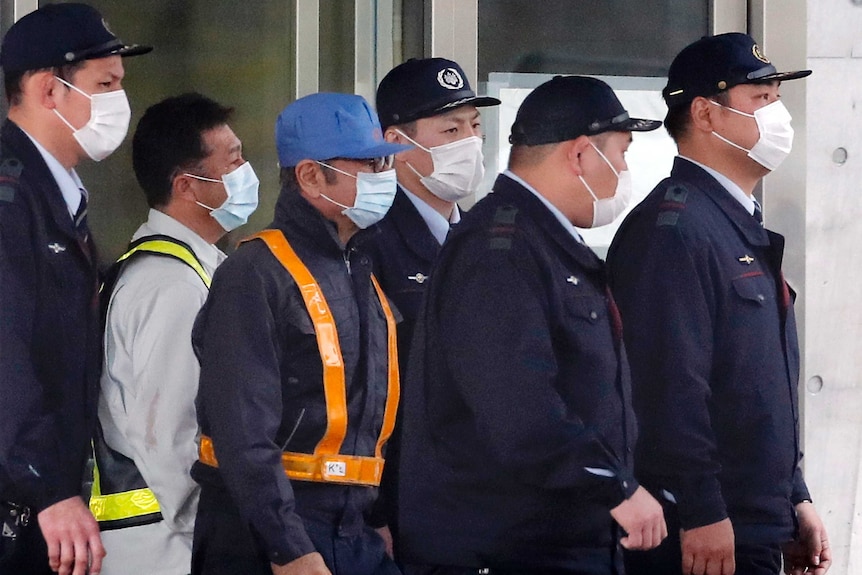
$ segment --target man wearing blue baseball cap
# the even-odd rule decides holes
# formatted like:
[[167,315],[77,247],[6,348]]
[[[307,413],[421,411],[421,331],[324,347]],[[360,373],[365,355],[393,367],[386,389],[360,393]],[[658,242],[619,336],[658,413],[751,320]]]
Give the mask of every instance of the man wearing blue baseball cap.
[[408,147],[385,142],[374,112],[361,96],[323,93],[307,96],[287,106],[277,119],[275,131],[282,185],[271,226],[248,240],[216,271],[208,299],[196,322],[192,338],[202,366],[197,404],[201,429],[200,458],[191,471],[202,487],[194,537],[192,571],[196,574],[398,574],[380,535],[365,523],[365,516],[375,499],[384,463],[384,446],[393,429],[400,394],[394,312],[371,272],[372,263],[366,252],[364,231],[387,212],[396,189],[392,155]]
[[641,435],[635,455],[635,470],[643,484],[663,503],[670,536],[661,547],[653,551],[629,553],[626,559],[629,574],[774,575],[783,567],[788,574],[825,573],[831,561],[827,535],[810,498],[800,467],[798,380],[800,367],[792,293],[782,274],[783,236],[764,228],[760,207],[752,192],[763,177],[777,168],[790,152],[794,135],[790,115],[779,98],[779,82],[808,77],[810,70],[779,72],[751,37],[739,32],[702,38],[683,49],[672,62],[663,94],[669,108],[664,124],[680,149],[669,178],[662,181],[622,224],[608,253],[612,287],[620,307],[632,371],[634,403]]
[[74,168],[84,159],[102,160],[124,141],[130,118],[129,104],[121,83],[125,74],[121,57],[147,53],[150,47],[124,44],[109,29],[100,13],[87,5],[70,3],[45,6],[23,17],[5,34],[0,52],[9,111],[0,138],[0,338],[0,573],[26,574],[99,572],[104,554],[97,524],[80,495],[95,422],[101,350],[96,249],[87,227],[87,193]]

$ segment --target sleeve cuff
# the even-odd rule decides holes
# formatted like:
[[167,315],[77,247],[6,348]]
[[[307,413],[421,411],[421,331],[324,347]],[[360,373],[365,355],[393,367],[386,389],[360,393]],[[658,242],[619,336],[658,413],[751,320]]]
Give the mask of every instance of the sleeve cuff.
[[608,478],[609,487],[607,497],[607,504],[611,510],[631,497],[640,486],[637,481],[631,473],[617,471],[613,478]]
[[251,528],[260,541],[265,543],[268,557],[271,563],[278,565],[284,565],[305,555],[315,552],[316,550],[307,533],[300,517],[292,513],[280,533],[273,535],[277,537],[263,537],[252,524]]
[[728,517],[725,503],[722,496],[720,484],[715,476],[711,475],[684,479],[679,492],[674,494],[677,500],[677,505],[682,529],[686,530],[716,523]]
[[807,501],[811,502],[812,500],[801,471],[797,466],[793,479],[793,485],[791,497],[791,501],[794,506],[802,502]]

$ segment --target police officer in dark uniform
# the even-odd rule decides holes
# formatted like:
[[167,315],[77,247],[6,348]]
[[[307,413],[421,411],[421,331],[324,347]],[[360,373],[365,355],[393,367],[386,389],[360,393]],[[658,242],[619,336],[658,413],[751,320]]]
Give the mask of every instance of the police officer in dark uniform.
[[[371,243],[375,272],[387,294],[393,299],[403,318],[398,327],[399,357],[403,373],[406,369],[415,320],[438,253],[452,225],[460,221],[461,214],[457,202],[476,193],[484,177],[481,125],[479,107],[497,106],[499,99],[475,95],[463,70],[456,62],[443,58],[409,59],[394,68],[379,83],[376,98],[378,116],[387,140],[417,145],[395,157],[398,188],[392,207],[380,223]],[[382,495],[373,520],[381,524],[397,522],[397,512],[394,507],[397,469],[391,462],[397,459],[398,430],[389,448],[390,462],[384,477]]]
[[104,553],[97,525],[80,495],[95,417],[100,361],[100,333],[97,302],[97,253],[86,222],[87,193],[73,168],[83,159],[101,160],[115,150],[125,138],[130,116],[128,100],[121,87],[124,71],[121,57],[145,53],[152,48],[123,44],[108,28],[98,11],[81,4],[46,5],[16,22],[4,37],[0,54],[10,111],[0,136],[0,394],[0,573],[19,575],[59,572],[79,574],[99,572]]
[[343,94],[312,94],[289,105],[278,118],[275,131],[283,184],[271,227],[244,244],[215,272],[210,294],[193,330],[193,341],[202,365],[197,405],[202,434],[200,455],[191,472],[202,487],[194,534],[192,571],[196,574],[398,574],[398,570],[385,551],[384,541],[364,519],[374,501],[383,468],[383,447],[393,430],[399,392],[395,315],[372,273],[362,230],[379,221],[391,204],[396,188],[390,157],[406,147],[384,141],[374,112],[362,97]]
[[609,260],[614,294],[620,306],[631,363],[635,406],[641,430],[634,468],[644,485],[662,501],[671,537],[656,551],[627,555],[629,574],[676,573],[758,575],[780,573],[783,547],[785,571],[825,573],[831,560],[826,533],[810,499],[800,468],[798,383],[799,357],[792,294],[780,270],[785,238],[763,227],[760,207],[752,193],[759,181],[779,165],[791,150],[793,132],[789,115],[779,99],[779,82],[805,77],[810,71],[778,72],[748,35],[733,33],[704,38],[684,48],[672,63],[663,95],[669,107],[665,125],[680,149],[671,174],[625,219],[610,248]]
[[375,271],[388,295],[392,297],[404,319],[399,326],[399,348],[402,366],[406,364],[413,327],[434,261],[451,225],[460,221],[460,211],[456,202],[475,194],[484,177],[481,122],[478,108],[499,105],[499,99],[475,95],[464,72],[456,62],[442,58],[412,59],[393,68],[378,85],[376,104],[379,119],[387,140],[416,146],[394,158],[399,189],[390,211],[378,226],[379,230],[374,242]]
[[603,262],[582,241],[575,228],[608,225],[625,207],[631,188],[624,156],[633,132],[657,129],[661,122],[630,118],[608,85],[592,77],[556,77],[535,89],[523,102],[512,129],[509,169],[497,178],[493,192],[471,209],[443,246],[416,326],[409,371],[403,390],[398,495],[400,555],[412,573],[519,573],[622,574],[618,543],[635,548],[654,548],[666,535],[659,505],[633,478],[631,456],[637,432],[630,402],[629,374],[616,307],[607,290]]

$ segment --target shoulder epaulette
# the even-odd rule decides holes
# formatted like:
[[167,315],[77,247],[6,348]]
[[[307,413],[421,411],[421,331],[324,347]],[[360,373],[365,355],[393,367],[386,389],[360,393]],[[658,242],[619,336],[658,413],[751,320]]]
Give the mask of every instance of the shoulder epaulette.
[[506,250],[511,249],[512,241],[512,237],[516,229],[515,222],[518,210],[515,206],[507,205],[498,207],[492,220],[492,225],[490,229],[489,249]]
[[676,226],[679,218],[680,212],[686,208],[686,204],[688,192],[685,187],[678,185],[671,185],[666,191],[663,199],[659,206],[659,210],[656,223],[657,226]]
[[0,164],[0,201],[9,203],[14,202],[19,180],[23,167],[22,163],[16,158],[4,158]]

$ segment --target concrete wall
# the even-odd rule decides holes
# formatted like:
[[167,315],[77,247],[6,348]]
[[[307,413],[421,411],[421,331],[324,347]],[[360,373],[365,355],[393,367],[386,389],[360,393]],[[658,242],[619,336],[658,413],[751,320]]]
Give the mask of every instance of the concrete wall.
[[862,0],[807,0],[807,64],[815,72],[807,82],[807,161],[805,211],[805,322],[804,345],[806,400],[805,422],[806,474],[818,507],[830,531],[835,559],[833,573],[851,575],[862,574]]

